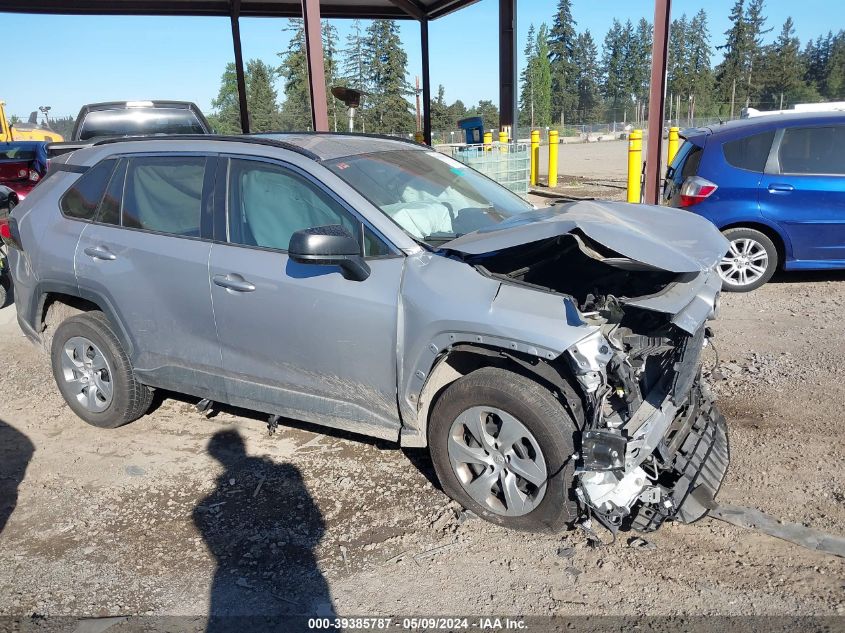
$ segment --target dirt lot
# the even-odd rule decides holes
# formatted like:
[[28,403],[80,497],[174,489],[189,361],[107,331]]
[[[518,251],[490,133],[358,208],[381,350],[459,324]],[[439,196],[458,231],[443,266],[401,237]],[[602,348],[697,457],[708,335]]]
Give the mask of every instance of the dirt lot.
[[[579,532],[540,536],[510,532],[462,515],[437,488],[425,454],[290,422],[269,438],[263,420],[246,412],[226,410],[207,420],[185,400],[163,398],[153,413],[122,429],[105,431],[86,426],[61,402],[44,358],[19,333],[10,307],[0,314],[0,615],[76,615],[252,613],[425,614],[845,614],[845,561],[708,518],[689,526],[673,524],[647,537],[647,546],[631,547],[625,534],[608,547],[590,548]],[[729,422],[733,459],[720,500],[759,508],[775,516],[842,535],[845,522],[845,429],[841,419],[845,394],[845,274],[789,276],[750,295],[728,295],[715,330],[725,378],[714,385]]]

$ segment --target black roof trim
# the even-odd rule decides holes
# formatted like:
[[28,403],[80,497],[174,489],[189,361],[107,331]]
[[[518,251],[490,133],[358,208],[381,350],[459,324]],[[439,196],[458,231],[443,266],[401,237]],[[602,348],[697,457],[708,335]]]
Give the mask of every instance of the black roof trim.
[[297,136],[335,136],[357,138],[369,138],[383,140],[396,141],[422,148],[430,148],[429,146],[417,142],[411,139],[383,134],[367,133],[339,132],[327,131],[302,131],[284,132],[280,131],[272,132],[261,132],[251,133],[247,136],[260,137],[264,135]]
[[125,142],[148,141],[192,140],[205,141],[222,141],[248,143],[276,147],[292,151],[316,161],[321,160],[317,154],[294,144],[279,140],[248,135],[206,135],[198,134],[186,135],[164,135],[121,137],[103,139],[93,142],[91,146],[98,146]]

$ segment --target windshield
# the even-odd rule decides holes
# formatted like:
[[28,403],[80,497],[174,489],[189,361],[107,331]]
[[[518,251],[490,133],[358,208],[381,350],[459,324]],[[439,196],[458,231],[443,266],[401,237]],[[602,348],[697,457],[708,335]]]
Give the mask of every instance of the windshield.
[[195,114],[190,109],[178,108],[132,107],[132,108],[108,110],[97,110],[89,112],[83,120],[79,133],[79,140],[86,140],[99,137],[105,137],[164,134],[206,134],[205,130]]
[[17,161],[31,161],[36,159],[36,151],[35,147],[29,146],[16,146],[9,144],[0,145],[0,161],[10,160]]
[[447,241],[459,236],[503,221],[517,214],[532,210],[533,206],[507,189],[461,163],[438,152],[413,149],[357,155],[326,161],[326,166],[378,207],[414,238],[431,243]]

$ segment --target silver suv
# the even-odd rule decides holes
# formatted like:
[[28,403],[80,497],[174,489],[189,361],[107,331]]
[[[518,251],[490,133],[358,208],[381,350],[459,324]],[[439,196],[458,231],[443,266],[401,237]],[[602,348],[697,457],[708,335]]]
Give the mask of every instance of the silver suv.
[[144,415],[156,387],[394,441],[406,447],[427,447],[445,493],[487,520],[520,529],[549,530],[592,516],[610,528],[656,529],[666,518],[692,522],[707,512],[729,464],[725,423],[700,377],[700,358],[718,302],[721,280],[714,270],[728,244],[709,221],[675,209],[590,201],[557,204],[541,210],[459,162],[423,146],[394,139],[343,135],[302,134],[242,137],[173,137],[99,142],[55,160],[45,181],[15,210],[6,228],[21,328],[50,352],[56,384],[73,412],[90,424],[111,429]]

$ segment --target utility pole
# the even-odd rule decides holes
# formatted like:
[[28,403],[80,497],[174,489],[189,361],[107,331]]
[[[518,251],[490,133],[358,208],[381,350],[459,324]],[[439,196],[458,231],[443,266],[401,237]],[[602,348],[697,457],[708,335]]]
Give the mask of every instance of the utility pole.
[[735,103],[736,85],[736,79],[734,78],[732,85],[731,103],[730,112],[730,119],[734,119],[734,107]]
[[779,109],[782,110],[783,108],[783,92],[781,92],[780,95],[780,104]]
[[416,131],[420,132],[422,128],[421,119],[421,108],[420,95],[421,93],[419,76],[415,76],[415,81],[416,110]]

